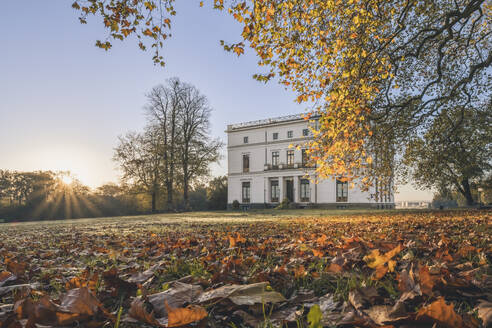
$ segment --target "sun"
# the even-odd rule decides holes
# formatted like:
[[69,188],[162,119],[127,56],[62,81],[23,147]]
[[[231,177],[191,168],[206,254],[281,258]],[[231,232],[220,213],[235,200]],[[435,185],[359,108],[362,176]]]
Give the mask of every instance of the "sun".
[[73,177],[72,177],[69,175],[64,174],[64,175],[61,176],[61,179],[63,183],[67,185],[71,185],[74,181]]

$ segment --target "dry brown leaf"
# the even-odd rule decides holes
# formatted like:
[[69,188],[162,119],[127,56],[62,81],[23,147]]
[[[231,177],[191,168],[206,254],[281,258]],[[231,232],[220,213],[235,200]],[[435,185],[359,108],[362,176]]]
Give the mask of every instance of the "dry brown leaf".
[[258,283],[245,285],[229,285],[205,292],[199,296],[197,302],[200,303],[206,303],[217,300],[227,298],[237,305],[248,305],[268,303],[276,303],[285,301],[285,298],[279,292],[265,290],[268,285],[268,282],[262,282]]
[[143,300],[139,298],[135,298],[131,304],[131,306],[129,312],[128,311],[129,316],[140,321],[154,326],[161,327],[166,327],[166,326],[160,323],[154,316],[153,310],[151,313],[148,313],[146,309],[145,310],[145,305]]
[[86,269],[81,275],[82,276],[74,277],[67,282],[65,286],[67,290],[69,290],[77,288],[88,287],[94,294],[96,291],[99,278],[99,274],[96,272],[92,274]]
[[343,268],[339,265],[335,263],[330,263],[330,265],[325,268],[326,273],[327,272],[334,273],[339,273],[343,271]]
[[152,304],[155,314],[159,317],[163,317],[167,315],[167,312],[165,308],[165,302],[167,302],[170,306],[175,308],[180,307],[187,303],[192,303],[202,294],[203,290],[200,285],[194,285],[183,283],[177,281],[170,284],[170,288],[166,291],[150,295],[148,297],[149,302]]
[[202,307],[197,305],[190,305],[185,308],[173,308],[168,305],[167,301],[165,301],[165,305],[168,315],[168,322],[167,327],[177,327],[189,324],[190,323],[199,321],[205,318],[208,314],[206,310]]
[[432,295],[432,289],[433,289],[436,282],[437,278],[430,275],[429,268],[424,265],[419,267],[419,277],[421,289],[422,293],[426,295]]
[[363,311],[378,325],[383,325],[395,322],[404,319],[408,317],[408,315],[398,315],[393,311],[393,307],[388,305],[377,305],[369,308]]
[[22,262],[22,263],[14,261],[10,259],[5,259],[5,263],[8,271],[12,272],[12,273],[18,277],[23,276],[28,265],[27,264],[27,263]]
[[16,280],[17,277],[15,275],[8,271],[3,271],[1,272],[0,273],[0,287],[4,285],[6,283],[10,281],[12,281]]
[[478,313],[478,317],[482,320],[482,323],[484,327],[488,327],[492,325],[492,302],[487,302],[489,301],[482,300],[476,308],[476,309]]
[[456,313],[452,304],[448,305],[442,296],[439,299],[428,305],[420,309],[417,313],[416,319],[423,321],[430,321],[438,323],[447,327],[451,327],[455,328],[464,327],[464,324],[461,316]]

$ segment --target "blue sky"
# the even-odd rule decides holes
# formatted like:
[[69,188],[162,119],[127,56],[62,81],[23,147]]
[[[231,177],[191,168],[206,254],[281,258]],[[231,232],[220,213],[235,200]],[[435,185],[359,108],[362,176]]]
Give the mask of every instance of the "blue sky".
[[[93,187],[109,181],[118,181],[117,165],[111,159],[118,136],[130,130],[141,130],[145,123],[143,112],[145,94],[154,86],[174,76],[193,84],[207,96],[214,110],[212,116],[212,134],[225,140],[225,128],[227,124],[303,112],[306,107],[294,103],[294,94],[275,83],[262,84],[252,79],[252,75],[258,71],[254,54],[249,50],[241,58],[224,51],[219,44],[219,40],[238,41],[241,29],[228,15],[211,9],[209,3],[200,9],[198,0],[177,1],[177,14],[172,23],[172,38],[167,40],[163,52],[166,68],[155,67],[151,60],[152,52],[141,52],[133,40],[113,42],[113,47],[108,53],[94,46],[96,40],[105,38],[106,32],[98,18],[90,18],[87,25],[80,25],[77,13],[71,7],[71,0],[25,0],[0,2],[0,146],[0,168],[23,170],[70,170],[85,183]],[[417,192],[405,186],[396,200],[425,200],[431,197],[429,192]],[[213,168],[213,174],[225,174],[227,168],[225,160]]]

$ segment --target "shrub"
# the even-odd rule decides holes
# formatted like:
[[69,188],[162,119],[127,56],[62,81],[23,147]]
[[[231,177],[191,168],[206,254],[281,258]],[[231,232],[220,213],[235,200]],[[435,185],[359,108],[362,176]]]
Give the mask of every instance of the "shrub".
[[232,208],[236,210],[239,209],[240,205],[239,201],[238,200],[234,200],[232,203]]

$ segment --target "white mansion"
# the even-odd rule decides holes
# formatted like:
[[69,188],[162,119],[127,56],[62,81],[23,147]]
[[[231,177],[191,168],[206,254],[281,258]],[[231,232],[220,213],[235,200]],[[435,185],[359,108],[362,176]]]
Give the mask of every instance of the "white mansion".
[[356,187],[350,189],[347,182],[343,182],[335,178],[322,180],[317,183],[312,182],[315,178],[315,170],[307,165],[305,153],[302,149],[288,148],[290,144],[300,144],[312,137],[308,128],[309,122],[299,114],[277,118],[229,125],[226,131],[228,135],[228,208],[236,199],[243,208],[262,208],[275,206],[285,198],[294,203],[299,207],[314,206],[338,208],[361,207],[394,208],[394,202],[393,194],[388,195],[377,201],[370,196],[371,192],[364,192]]

